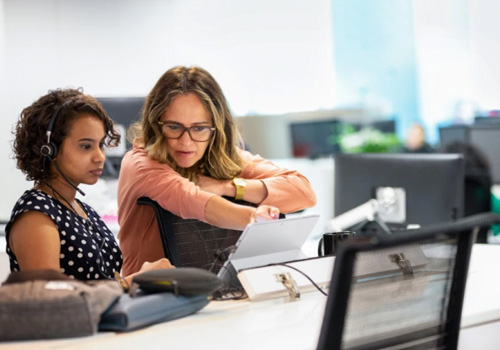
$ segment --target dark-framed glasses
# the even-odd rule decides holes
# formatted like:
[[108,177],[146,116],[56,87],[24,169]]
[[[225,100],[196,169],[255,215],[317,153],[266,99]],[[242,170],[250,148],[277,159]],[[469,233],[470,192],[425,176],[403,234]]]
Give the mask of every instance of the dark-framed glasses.
[[200,125],[195,125],[190,127],[186,127],[182,124],[171,122],[158,121],[158,123],[162,129],[162,131],[166,138],[173,139],[178,139],[182,137],[187,130],[190,137],[193,141],[200,142],[204,142],[209,140],[213,134],[216,129],[215,127]]

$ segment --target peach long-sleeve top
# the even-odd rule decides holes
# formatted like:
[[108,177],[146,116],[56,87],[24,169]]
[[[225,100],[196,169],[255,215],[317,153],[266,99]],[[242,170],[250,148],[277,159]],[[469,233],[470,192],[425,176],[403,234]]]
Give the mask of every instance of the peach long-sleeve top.
[[[149,158],[146,150],[136,146],[123,157],[118,184],[118,218],[120,229],[118,238],[123,255],[123,274],[128,275],[138,271],[146,260],[151,262],[164,257],[160,235],[154,211],[150,206],[136,204],[138,198],[145,196],[154,200],[165,209],[182,218],[193,218],[206,222],[205,207],[208,201],[214,194],[203,190],[193,182],[181,176],[168,165],[160,163]],[[281,168],[258,155],[254,155],[246,151],[242,151],[242,157],[245,163],[242,170],[238,177],[261,180],[267,188],[268,195],[260,205],[270,205],[278,207],[282,213],[289,213],[313,206],[316,202],[316,198],[308,179],[296,171]]]

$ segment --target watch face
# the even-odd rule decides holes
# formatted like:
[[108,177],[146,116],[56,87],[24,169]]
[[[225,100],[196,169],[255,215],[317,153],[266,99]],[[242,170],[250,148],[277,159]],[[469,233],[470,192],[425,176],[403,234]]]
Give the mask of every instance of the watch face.
[[246,180],[241,178],[235,178],[234,180],[234,184],[240,186],[245,186],[246,184]]

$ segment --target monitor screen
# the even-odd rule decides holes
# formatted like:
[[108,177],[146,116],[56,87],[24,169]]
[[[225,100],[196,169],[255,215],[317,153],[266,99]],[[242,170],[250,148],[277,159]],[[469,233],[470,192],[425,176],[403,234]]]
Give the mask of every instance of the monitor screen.
[[498,184],[500,181],[500,158],[498,155],[500,148],[500,126],[491,125],[487,126],[471,126],[469,134],[469,142],[479,148],[487,158],[489,163],[493,182]]
[[337,154],[335,158],[334,211],[336,216],[344,213],[372,199],[377,199],[380,218],[387,223],[400,224],[417,224],[423,226],[430,224],[454,220],[463,216],[464,196],[464,161],[462,155],[451,154]]
[[[97,98],[101,103],[103,107],[116,124],[122,125],[125,131],[129,126],[135,122],[139,121],[141,117],[142,108],[144,103],[145,97],[107,97],[105,98]],[[127,143],[127,149],[130,149],[130,143]]]
[[447,146],[456,142],[466,142],[468,139],[469,128],[468,125],[451,125],[453,126],[442,127],[439,129],[440,135],[440,144],[441,148]]
[[493,116],[477,116],[474,118],[474,122],[475,124],[484,125],[500,125],[500,117],[497,115]]
[[368,124],[367,125],[367,126],[375,129],[380,131],[384,133],[395,133],[396,131],[396,121],[394,120],[377,120],[379,121],[374,121]]
[[293,151],[293,156],[298,157],[317,158],[334,154],[340,151],[340,147],[338,143],[338,137],[341,131],[341,122],[338,120],[332,119],[330,120],[322,121],[300,122],[293,122],[290,124],[291,130],[291,135]]
[[349,122],[345,122],[346,125],[349,125],[353,127],[355,131],[359,131],[364,128],[369,128],[377,130],[383,133],[395,133],[396,131],[396,121],[392,119],[393,120],[375,120],[375,121],[360,123],[362,122],[355,123]]
[[118,177],[120,167],[122,158],[126,151],[130,150],[132,146],[126,137],[127,129],[135,122],[139,121],[141,117],[141,113],[145,98],[143,97],[98,97],[98,99],[110,117],[115,123],[116,130],[121,134],[121,141],[119,146],[115,148],[110,148],[106,149],[106,154],[107,156],[104,168],[103,175],[105,177]]

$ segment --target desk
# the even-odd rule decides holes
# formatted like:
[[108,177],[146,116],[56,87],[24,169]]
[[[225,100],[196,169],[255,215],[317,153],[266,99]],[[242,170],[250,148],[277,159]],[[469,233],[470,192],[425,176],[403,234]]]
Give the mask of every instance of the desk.
[[[144,348],[159,349],[219,349],[315,349],[327,298],[317,292],[304,293],[298,302],[289,302],[284,298],[273,299],[259,302],[241,301],[213,302],[198,313],[181,319],[156,325],[133,332],[120,334],[110,333],[100,333],[95,336],[81,338],[45,341],[3,343],[0,349],[131,349],[135,350]],[[500,276],[498,269],[500,258],[500,246],[484,245],[476,245],[473,249],[473,254],[463,313],[459,349],[465,350],[472,349],[497,349],[500,331]]]

